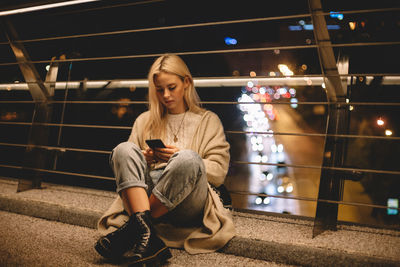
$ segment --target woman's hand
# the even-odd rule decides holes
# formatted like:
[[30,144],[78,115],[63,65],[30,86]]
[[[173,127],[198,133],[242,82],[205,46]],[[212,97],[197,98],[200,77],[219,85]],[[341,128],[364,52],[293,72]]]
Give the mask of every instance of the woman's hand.
[[154,156],[157,161],[163,162],[167,162],[173,154],[179,151],[180,150],[176,147],[168,145],[166,145],[166,148],[156,148],[154,151]]
[[147,150],[142,150],[142,152],[145,157],[147,164],[149,165],[155,162],[155,160],[154,151],[150,148],[145,149]]

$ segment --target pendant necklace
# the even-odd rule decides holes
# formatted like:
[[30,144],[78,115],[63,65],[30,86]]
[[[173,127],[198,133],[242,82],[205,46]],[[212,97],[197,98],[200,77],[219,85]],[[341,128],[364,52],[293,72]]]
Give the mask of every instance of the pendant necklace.
[[178,140],[178,137],[177,137],[183,123],[186,113],[186,110],[185,112],[179,126],[177,131],[176,132],[175,134],[170,124],[169,125],[172,133],[174,137],[173,141],[174,141],[175,144]]

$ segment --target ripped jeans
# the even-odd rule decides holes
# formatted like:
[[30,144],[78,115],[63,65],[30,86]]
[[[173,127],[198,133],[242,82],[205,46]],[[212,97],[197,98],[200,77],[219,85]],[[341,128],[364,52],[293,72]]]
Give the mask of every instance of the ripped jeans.
[[160,221],[182,226],[196,226],[202,223],[203,212],[208,194],[207,178],[204,164],[202,159],[196,152],[189,150],[181,150],[174,154],[169,160],[165,168],[153,170],[149,168],[142,152],[138,146],[132,142],[122,142],[114,148],[110,157],[110,165],[113,170],[116,179],[117,193],[119,193],[123,190],[132,187],[141,187],[145,189],[148,195],[152,194],[170,211],[159,218]]

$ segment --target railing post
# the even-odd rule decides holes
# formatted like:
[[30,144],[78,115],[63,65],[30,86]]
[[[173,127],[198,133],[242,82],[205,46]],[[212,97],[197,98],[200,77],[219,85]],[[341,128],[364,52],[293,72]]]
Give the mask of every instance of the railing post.
[[2,27],[7,37],[10,46],[16,58],[17,62],[27,84],[33,100],[35,101],[34,113],[32,119],[32,125],[29,132],[28,141],[28,145],[24,154],[24,164],[20,176],[17,192],[35,188],[40,188],[42,179],[39,172],[31,169],[46,169],[49,164],[48,155],[48,151],[35,146],[40,145],[48,145],[49,132],[49,128],[40,124],[50,122],[52,115],[52,104],[48,102],[51,101],[54,95],[55,82],[57,77],[58,69],[58,63],[51,64],[46,80],[47,84],[43,83],[38,72],[35,67],[31,62],[29,55],[20,40],[17,33],[9,20],[2,21]]
[[[328,107],[328,116],[326,132],[329,135],[347,134],[348,109],[346,103],[347,90],[346,85],[341,79],[326,24],[320,0],[309,0],[309,7],[313,24],[314,35],[318,50],[322,73],[324,76],[326,92],[329,104]],[[344,182],[338,171],[322,168],[318,196],[318,200],[313,231],[313,237],[326,230],[336,230],[338,213],[338,204],[325,202],[324,200],[338,201],[342,200],[343,186]],[[322,167],[338,167],[343,166],[346,145],[344,139],[335,137],[327,136],[325,140],[325,144],[323,162]],[[348,67],[348,62],[340,67],[341,72],[347,71]]]
[[[314,237],[326,230],[337,230],[338,204],[334,203],[322,202],[325,200],[341,201],[343,192],[344,180],[341,173],[336,170],[326,169],[322,169],[321,172],[318,199],[317,207],[313,231],[313,237]],[[345,134],[347,129],[347,121],[348,105],[345,104],[345,98],[338,98],[337,102],[330,105],[328,113],[328,125],[327,134],[332,135]],[[344,138],[327,136],[325,140],[325,146],[322,167],[338,167],[343,166],[346,146]]]

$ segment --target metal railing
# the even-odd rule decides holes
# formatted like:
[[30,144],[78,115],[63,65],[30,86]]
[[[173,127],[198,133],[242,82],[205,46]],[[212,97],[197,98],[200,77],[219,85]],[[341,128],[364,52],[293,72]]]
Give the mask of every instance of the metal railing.
[[[18,40],[18,44],[24,44],[59,40],[88,38],[109,36],[180,29],[260,22],[267,21],[278,21],[290,19],[311,18],[311,13],[294,15],[223,21],[146,28],[60,36],[54,36],[22,40]],[[266,76],[248,77],[196,77],[195,82],[196,87],[244,86],[245,81],[256,80],[266,83],[277,85],[294,84],[307,87],[306,79],[312,79],[313,85],[321,86],[327,77],[333,74],[325,74],[270,77]],[[105,88],[110,89],[135,87],[144,89],[147,85],[146,79],[136,80],[112,79],[114,80],[76,81],[45,81],[40,83],[47,85],[53,84],[56,90],[68,90],[80,88],[83,83],[88,88]],[[343,139],[362,139],[400,141],[400,136],[384,136],[349,134],[313,133],[225,130],[226,135],[258,135],[312,137]],[[330,166],[306,164],[294,164],[244,161],[233,160],[232,165],[254,165],[321,170],[328,170],[340,172],[358,172],[399,176],[400,171],[388,170],[379,170],[364,168],[353,168],[342,166]],[[131,131],[131,126],[64,123],[64,113],[60,123],[33,121],[0,121],[0,126],[21,126],[31,128],[35,127],[58,128],[61,135],[61,128],[95,129]],[[192,51],[178,51],[174,53],[183,56],[260,52],[280,50],[294,50],[317,49],[322,45],[321,44],[267,46],[247,48]],[[399,211],[399,208],[373,204],[311,197],[268,194],[246,191],[231,190],[231,194],[278,198],[317,203],[324,203],[382,209],[390,208]],[[31,64],[54,63],[63,64],[75,62],[123,60],[130,59],[153,58],[164,53],[151,53],[117,56],[85,57],[47,60],[35,60],[25,59],[24,64]],[[0,147],[14,147],[21,148],[31,151],[36,149],[44,151],[61,152],[67,151],[108,155],[112,151],[106,150],[66,147],[60,144],[56,145],[51,145],[27,143],[0,142]],[[4,164],[0,162],[0,168],[19,170],[25,170],[43,173],[82,177],[98,180],[114,181],[114,177],[65,171],[50,168],[46,168],[23,165]],[[352,73],[336,75],[342,78],[346,78],[350,87],[353,83],[351,78],[366,77],[369,81],[376,77],[383,77],[381,85],[400,85],[400,73]],[[49,100],[45,103],[49,105],[60,104],[73,104],[90,105],[94,104],[121,105],[146,105],[147,101],[94,101],[65,100]],[[378,46],[395,46],[400,45],[400,41],[386,41],[384,42],[369,42],[341,43],[331,44],[331,48]],[[398,102],[349,102],[340,103],[344,107],[355,106],[365,106],[369,107],[382,106],[400,106]],[[29,84],[37,84],[37,80],[16,84],[8,83],[0,84],[0,90],[9,91],[29,90]],[[399,12],[400,8],[376,9],[347,11],[339,12],[345,14],[360,14],[382,12]],[[203,101],[202,105],[236,105],[240,104],[261,105],[265,103],[230,101]],[[37,104],[37,100],[0,100],[0,105],[13,104]],[[297,101],[296,105],[332,105],[331,101]],[[21,62],[1,62],[0,67],[7,67],[21,64]],[[283,101],[273,101],[267,103],[273,105],[290,105],[291,103]],[[0,46],[10,45],[10,42],[0,42]],[[330,12],[323,12],[319,15],[328,16]],[[31,106],[34,113],[35,106]]]

